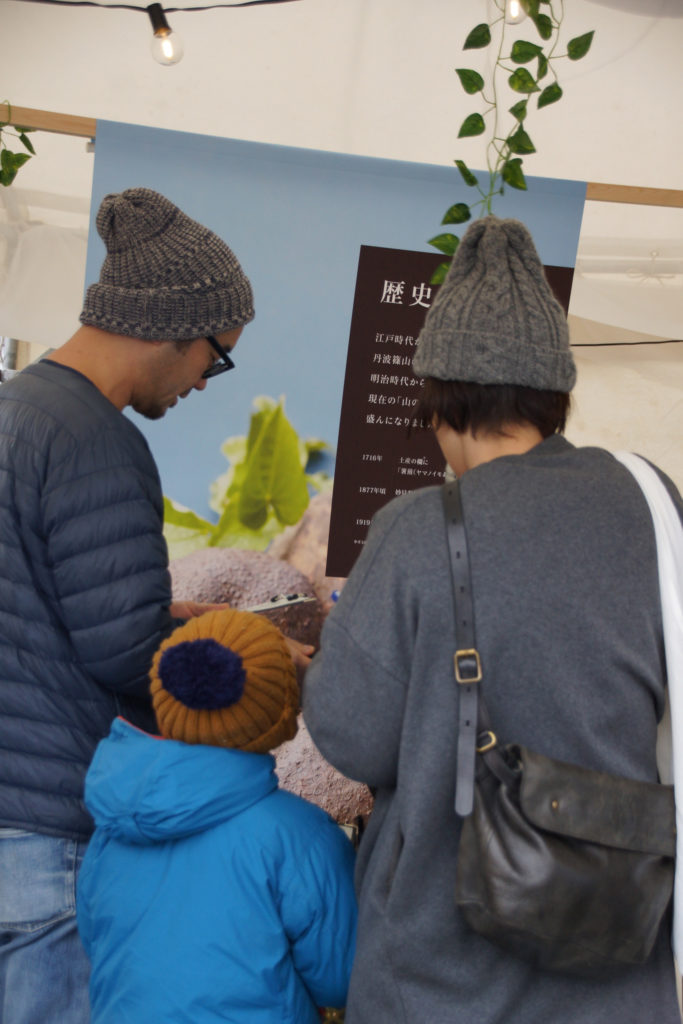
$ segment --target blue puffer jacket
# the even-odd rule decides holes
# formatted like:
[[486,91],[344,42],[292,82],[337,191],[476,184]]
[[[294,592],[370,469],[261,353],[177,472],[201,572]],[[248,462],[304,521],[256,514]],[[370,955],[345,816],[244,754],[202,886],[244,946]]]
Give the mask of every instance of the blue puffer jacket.
[[113,718],[120,713],[146,728],[154,729],[149,701],[147,672],[156,647],[175,625],[169,613],[171,594],[166,545],[162,534],[163,508],[158,472],[146,442],[139,430],[80,373],[44,359],[0,386],[0,824],[58,836],[88,837],[93,827],[82,800],[84,776],[98,741],[107,734]]
[[344,1005],[355,946],[356,905],[353,889],[354,852],[343,831],[319,808],[277,787],[273,756],[154,738],[117,718],[108,737],[100,743],[86,780],[86,801],[97,823],[79,878],[77,909],[79,930],[92,964],[90,992],[93,1024],[319,1024],[316,1007]]

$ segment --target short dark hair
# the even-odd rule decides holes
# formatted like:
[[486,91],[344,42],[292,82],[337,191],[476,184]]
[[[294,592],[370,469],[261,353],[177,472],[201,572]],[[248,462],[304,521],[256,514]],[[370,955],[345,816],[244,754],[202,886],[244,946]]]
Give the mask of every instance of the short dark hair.
[[479,432],[505,434],[507,425],[530,424],[539,430],[543,438],[564,431],[570,407],[570,397],[568,393],[507,384],[478,384],[471,382],[447,381],[427,376],[424,380],[414,416],[428,427],[436,418],[437,424],[448,423],[457,433],[463,433],[469,429],[475,437]]
[[196,339],[175,339],[171,342],[177,350],[181,353],[191,347]]

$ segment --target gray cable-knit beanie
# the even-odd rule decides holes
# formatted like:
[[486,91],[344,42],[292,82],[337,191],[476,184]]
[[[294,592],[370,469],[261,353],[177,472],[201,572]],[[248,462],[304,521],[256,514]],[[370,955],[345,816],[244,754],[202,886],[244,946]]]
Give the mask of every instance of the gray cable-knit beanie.
[[181,341],[224,332],[245,325],[255,317],[251,285],[232,250],[214,233],[185,214],[167,198],[148,188],[137,187],[104,197],[95,223],[108,251],[97,282],[88,287],[80,321],[114,333],[149,340]]
[[413,368],[415,375],[483,384],[510,384],[563,392],[570,392],[576,381],[576,370],[569,344],[569,332],[564,310],[552,293],[532,239],[526,227],[519,221],[488,216],[473,223],[462,238],[446,277],[427,315],[418,339]]

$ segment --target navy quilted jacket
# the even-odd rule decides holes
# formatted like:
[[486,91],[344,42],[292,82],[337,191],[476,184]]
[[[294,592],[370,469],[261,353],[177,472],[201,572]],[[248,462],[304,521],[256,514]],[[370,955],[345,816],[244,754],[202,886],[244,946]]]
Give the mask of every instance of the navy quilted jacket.
[[142,728],[154,731],[146,676],[156,646],[176,625],[170,614],[171,593],[167,551],[162,533],[163,505],[158,471],[143,435],[85,376],[45,359],[0,386],[0,826],[22,828],[55,836],[88,837],[94,826],[82,800],[84,777],[96,746],[119,713]]

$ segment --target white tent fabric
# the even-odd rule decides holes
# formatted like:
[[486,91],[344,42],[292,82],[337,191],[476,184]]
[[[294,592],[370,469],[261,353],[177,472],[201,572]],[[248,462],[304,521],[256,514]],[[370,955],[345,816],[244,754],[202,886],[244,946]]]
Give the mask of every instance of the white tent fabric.
[[634,331],[638,331],[662,338],[683,339],[683,274],[672,274],[668,276],[635,279],[627,274],[615,275],[597,274],[593,275],[577,272],[574,276],[571,299],[571,312],[577,316]]
[[0,335],[49,347],[56,347],[68,339],[80,325],[78,319],[83,303],[87,242],[87,233],[83,230],[43,224],[37,224],[19,232],[13,255],[0,289]]

